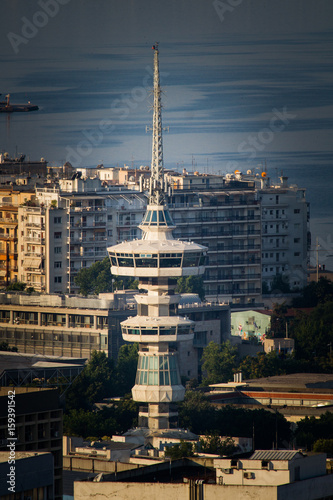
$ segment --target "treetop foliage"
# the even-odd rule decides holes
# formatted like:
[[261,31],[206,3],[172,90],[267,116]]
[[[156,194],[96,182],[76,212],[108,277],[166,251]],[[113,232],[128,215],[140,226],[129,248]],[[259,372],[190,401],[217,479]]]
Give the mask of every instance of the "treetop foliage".
[[97,262],[86,268],[82,268],[75,277],[75,283],[79,288],[79,294],[86,296],[90,294],[95,294],[111,292],[113,290],[127,288],[132,288],[136,289],[138,282],[134,279],[125,277],[123,278],[112,276],[110,268],[110,261],[108,257],[106,257],[101,261]]
[[210,342],[204,349],[202,359],[203,362],[202,367],[203,372],[206,374],[203,379],[203,385],[207,385],[212,384],[233,381],[233,374],[238,365],[238,351],[237,346],[232,346],[229,340],[221,344]]
[[333,282],[324,277],[320,277],[317,283],[313,281],[306,286],[302,289],[301,296],[293,299],[292,304],[295,307],[316,307],[318,304],[322,304],[328,302],[333,302]]
[[186,277],[182,277],[178,278],[177,282],[176,293],[194,293],[198,294],[201,300],[204,300],[205,294],[202,276],[188,276]]

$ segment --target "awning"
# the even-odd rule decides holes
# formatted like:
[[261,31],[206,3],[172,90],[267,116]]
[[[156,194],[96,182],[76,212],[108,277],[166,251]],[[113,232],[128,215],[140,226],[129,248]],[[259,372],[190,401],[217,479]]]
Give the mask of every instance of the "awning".
[[33,268],[38,269],[41,265],[41,258],[26,258],[28,259],[24,259],[23,266],[27,268]]

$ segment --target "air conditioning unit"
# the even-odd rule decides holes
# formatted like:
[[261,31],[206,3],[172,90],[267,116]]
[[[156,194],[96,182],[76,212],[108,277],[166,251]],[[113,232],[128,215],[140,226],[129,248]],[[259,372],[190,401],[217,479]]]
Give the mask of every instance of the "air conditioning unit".
[[222,468],[221,471],[225,474],[231,474],[233,473],[233,469],[231,468]]
[[254,473],[252,472],[244,472],[243,475],[244,478],[249,479],[254,479]]

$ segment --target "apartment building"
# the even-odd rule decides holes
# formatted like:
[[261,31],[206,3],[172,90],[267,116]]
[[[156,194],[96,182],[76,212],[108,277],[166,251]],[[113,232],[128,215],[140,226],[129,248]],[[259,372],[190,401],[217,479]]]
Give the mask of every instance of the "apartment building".
[[19,253],[18,240],[18,209],[21,204],[28,203],[35,195],[34,191],[22,191],[11,186],[6,188],[4,187],[0,188],[0,287],[8,286],[18,280],[18,257]]
[[251,304],[260,302],[261,298],[261,211],[253,181],[241,181],[228,177],[204,175],[198,173],[179,176],[172,175],[170,179],[172,188],[169,204],[171,214],[177,227],[174,232],[175,237],[191,240],[208,247],[208,257],[204,279],[205,290],[208,300],[229,301],[238,304]]
[[93,263],[103,260],[107,255],[107,247],[118,242],[139,237],[141,233],[137,226],[142,220],[146,204],[144,195],[127,189],[102,187],[100,179],[86,179],[77,178],[60,180],[58,188],[37,188],[35,206],[20,206],[18,220],[20,225],[18,243],[20,254],[18,261],[18,279],[35,288],[36,291],[44,291],[48,293],[74,293],[79,289],[75,284],[75,277],[81,268],[90,267]]
[[296,186],[288,184],[288,177],[282,176],[279,184],[271,184],[269,178],[265,177],[258,192],[258,196],[262,209],[262,223],[263,227],[262,238],[262,279],[271,289],[274,276],[281,275],[289,285],[291,290],[297,290],[307,285],[308,253],[311,240],[309,229],[309,206],[306,201],[305,190]]

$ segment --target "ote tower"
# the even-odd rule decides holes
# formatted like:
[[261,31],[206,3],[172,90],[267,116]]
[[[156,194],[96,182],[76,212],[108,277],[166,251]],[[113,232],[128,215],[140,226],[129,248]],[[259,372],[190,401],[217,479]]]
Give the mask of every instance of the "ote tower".
[[161,102],[161,93],[159,73],[159,53],[157,43],[154,47],[153,130],[151,174],[149,181],[149,200],[144,218],[139,227],[143,233],[142,239],[122,243],[108,248],[112,274],[139,278],[139,289],[146,291],[135,296],[137,304],[137,316],[129,318],[121,323],[123,340],[139,343],[139,357],[135,384],[132,390],[133,400],[143,403],[139,411],[139,426],[153,430],[178,428],[178,414],[176,404],[184,399],[185,390],[181,383],[177,347],[178,342],[193,339],[193,330],[194,322],[178,314],[179,295],[174,293],[178,277],[203,274],[206,247],[190,242],[175,240],[172,235],[172,231],[175,227],[166,204],[166,194],[167,188],[164,177],[163,162]]

